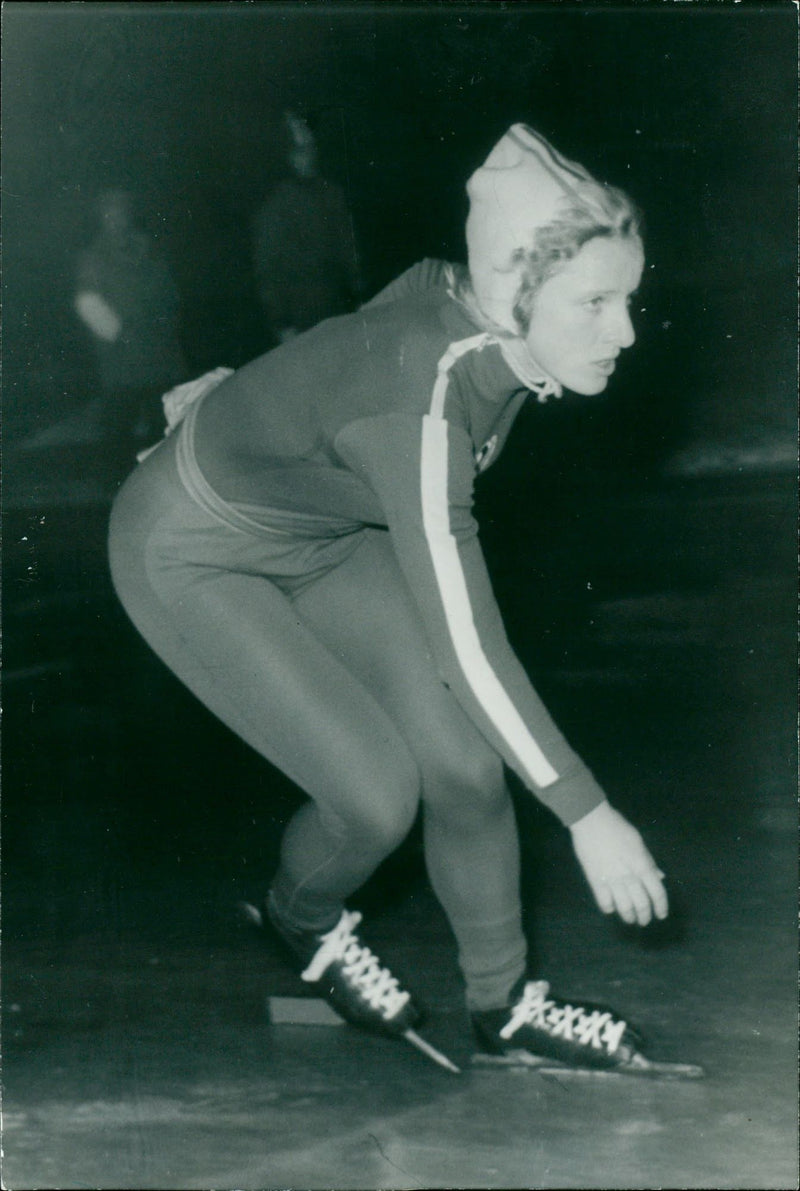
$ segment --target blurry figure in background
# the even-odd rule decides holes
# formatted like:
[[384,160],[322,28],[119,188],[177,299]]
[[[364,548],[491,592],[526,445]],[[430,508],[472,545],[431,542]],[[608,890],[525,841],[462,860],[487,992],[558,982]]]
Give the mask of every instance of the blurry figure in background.
[[179,294],[169,266],[139,221],[133,197],[124,190],[110,190],[99,195],[96,210],[100,226],[94,241],[78,258],[74,310],[91,334],[101,392],[72,422],[77,433],[82,425],[85,441],[101,441],[133,457],[136,445],[151,439],[162,418],[160,395],[188,375],[179,337]]
[[363,283],[353,223],[342,188],[319,174],[316,140],[304,119],[288,111],[283,120],[290,141],[288,158],[291,174],[281,180],[256,213],[253,231],[253,265],[260,300],[270,334],[281,343],[328,317],[352,311],[363,295]]

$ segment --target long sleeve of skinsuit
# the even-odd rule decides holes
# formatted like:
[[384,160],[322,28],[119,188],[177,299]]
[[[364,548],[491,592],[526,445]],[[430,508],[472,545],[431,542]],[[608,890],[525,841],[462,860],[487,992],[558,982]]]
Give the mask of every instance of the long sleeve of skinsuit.
[[556,727],[509,644],[481,550],[472,504],[477,474],[498,457],[516,415],[529,394],[507,362],[497,338],[479,328],[451,290],[452,274],[442,262],[426,261],[413,268],[356,313],[328,321],[242,369],[208,396],[198,417],[198,459],[204,473],[223,498],[329,516],[333,532],[346,532],[360,524],[385,526],[420,614],[440,675],[480,731],[533,793],[568,825],[602,802],[604,793]]

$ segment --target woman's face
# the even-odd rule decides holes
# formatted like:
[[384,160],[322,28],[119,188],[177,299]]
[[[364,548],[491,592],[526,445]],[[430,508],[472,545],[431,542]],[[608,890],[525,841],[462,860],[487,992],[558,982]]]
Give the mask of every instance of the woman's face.
[[581,395],[595,395],[605,390],[619,352],[634,343],[635,336],[628,309],[631,296],[640,283],[644,262],[640,239],[596,237],[586,243],[566,265],[541,286],[535,297],[526,343],[530,354],[546,373],[565,387]]

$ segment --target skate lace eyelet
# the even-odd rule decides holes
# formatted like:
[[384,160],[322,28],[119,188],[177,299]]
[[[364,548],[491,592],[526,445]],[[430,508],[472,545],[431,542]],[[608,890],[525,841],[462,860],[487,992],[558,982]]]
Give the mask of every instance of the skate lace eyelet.
[[332,963],[341,962],[341,970],[351,984],[370,1007],[381,1013],[385,1020],[389,1020],[402,1010],[410,998],[410,994],[399,987],[399,983],[388,969],[381,967],[379,960],[368,947],[359,941],[353,931],[363,916],[357,911],[344,911],[336,927],[322,937],[322,943],[302,975],[302,979],[309,982],[317,982]]
[[550,987],[546,981],[527,982],[520,999],[513,1008],[509,1020],[499,1033],[504,1040],[510,1040],[522,1026],[531,1026],[544,1032],[552,1037],[604,1052],[607,1056],[613,1056],[619,1048],[627,1027],[626,1021],[615,1019],[609,1010],[589,1009],[582,1006],[559,1002],[549,996]]

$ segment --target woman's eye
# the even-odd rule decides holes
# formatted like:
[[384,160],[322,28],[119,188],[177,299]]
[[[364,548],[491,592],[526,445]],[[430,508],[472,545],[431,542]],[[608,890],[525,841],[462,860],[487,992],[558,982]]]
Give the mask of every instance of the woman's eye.
[[587,304],[590,309],[595,310],[600,310],[605,300],[603,296],[598,296],[590,299]]

